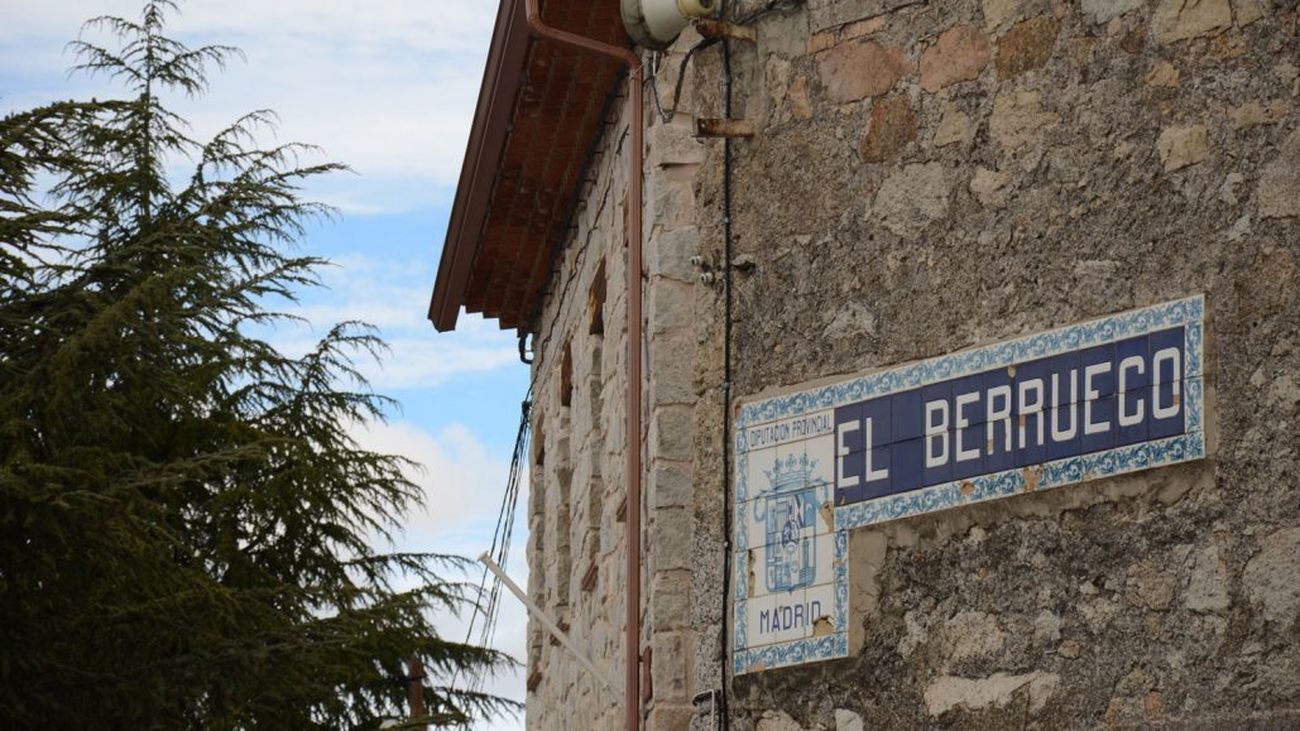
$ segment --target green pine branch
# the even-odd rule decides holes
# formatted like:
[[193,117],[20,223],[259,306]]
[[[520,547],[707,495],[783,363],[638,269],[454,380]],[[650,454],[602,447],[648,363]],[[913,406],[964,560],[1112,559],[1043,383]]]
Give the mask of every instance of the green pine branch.
[[[350,321],[333,326],[309,354],[293,358],[249,334],[250,327],[294,318],[266,306],[316,284],[322,260],[290,252],[313,221],[334,212],[299,196],[306,182],[347,168],[313,161],[320,151],[298,143],[259,148],[256,137],[277,122],[269,110],[251,111],[205,142],[192,140],[185,120],[167,108],[160,93],[203,94],[211,70],[240,54],[226,45],[192,49],[163,34],[173,2],[146,0],[139,20],[103,17],[90,20],[85,30],[118,38],[114,49],[74,40],[78,71],[108,75],[126,87],[123,99],[57,102],[0,118],[0,619],[0,722],[7,727],[371,728],[406,715],[406,662],[418,656],[426,669],[426,723],[449,726],[517,709],[517,703],[467,688],[468,681],[512,669],[515,661],[500,652],[445,639],[434,617],[475,610],[477,588],[460,580],[466,561],[437,553],[382,553],[374,545],[391,537],[422,497],[406,459],[362,450],[348,428],[382,416],[393,403],[369,390],[357,359],[382,357],[385,346],[371,327]],[[177,186],[163,172],[177,160],[193,161],[193,174]]]

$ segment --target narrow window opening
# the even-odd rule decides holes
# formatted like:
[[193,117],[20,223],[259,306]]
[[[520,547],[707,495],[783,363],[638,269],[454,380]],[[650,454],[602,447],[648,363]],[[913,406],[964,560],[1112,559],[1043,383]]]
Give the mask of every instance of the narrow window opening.
[[588,304],[589,334],[598,335],[604,335],[604,310],[607,288],[605,262],[603,258],[598,265],[589,293]]
[[560,396],[561,406],[566,407],[571,406],[573,387],[573,369],[571,347],[569,343],[566,343],[563,352],[561,365],[560,384],[561,391]]
[[543,429],[544,425],[543,420],[539,418],[533,429],[534,464],[539,467],[544,466],[545,462],[545,437]]

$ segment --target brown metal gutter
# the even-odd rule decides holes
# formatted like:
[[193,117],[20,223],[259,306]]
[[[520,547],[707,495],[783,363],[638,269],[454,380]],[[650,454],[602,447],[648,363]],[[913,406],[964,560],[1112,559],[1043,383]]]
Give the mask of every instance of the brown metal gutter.
[[637,731],[640,727],[640,658],[641,518],[642,466],[641,462],[642,310],[642,228],[644,145],[644,102],[641,58],[633,51],[548,26],[540,18],[538,0],[526,0],[526,16],[529,25],[539,37],[612,58],[628,67],[630,167],[628,202],[628,251],[627,274],[628,389],[626,425],[627,453],[627,541],[625,651],[625,717],[627,731]]

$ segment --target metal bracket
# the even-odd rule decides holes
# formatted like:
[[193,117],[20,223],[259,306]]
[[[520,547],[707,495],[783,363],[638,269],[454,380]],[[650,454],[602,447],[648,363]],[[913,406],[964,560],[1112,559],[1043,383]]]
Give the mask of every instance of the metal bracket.
[[694,26],[697,32],[704,38],[717,39],[726,39],[753,43],[757,42],[757,33],[753,27],[745,26],[710,18],[696,20]]
[[740,119],[698,118],[696,124],[696,133],[698,137],[751,138],[757,134],[754,124],[748,120]]
[[513,594],[523,603],[528,610],[596,681],[603,685],[615,695],[621,698],[622,692],[614,686],[607,674],[600,672],[586,655],[570,637],[562,630],[558,624],[524,593],[517,584],[506,575],[499,565],[492,560],[486,551],[478,558],[502,583]]
[[698,693],[692,699],[692,704],[698,709],[707,701],[710,722],[708,728],[713,729],[717,729],[720,721],[717,714],[719,703],[719,699],[722,693],[721,689],[713,689]]

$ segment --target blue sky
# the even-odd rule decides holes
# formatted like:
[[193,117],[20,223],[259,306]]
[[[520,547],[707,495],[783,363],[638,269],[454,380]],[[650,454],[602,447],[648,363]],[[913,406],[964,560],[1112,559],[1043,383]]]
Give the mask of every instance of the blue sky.
[[[208,95],[196,100],[173,100],[200,140],[249,110],[269,107],[281,116],[276,139],[320,144],[326,159],[350,165],[356,173],[332,176],[305,191],[307,197],[337,206],[339,218],[313,226],[300,251],[331,259],[336,265],[321,272],[328,288],[304,292],[300,312],[315,325],[310,329],[282,328],[270,337],[288,351],[299,349],[339,319],[361,319],[378,326],[393,350],[384,365],[364,368],[376,390],[402,402],[387,424],[358,425],[356,435],[369,448],[408,456],[426,467],[415,478],[426,490],[428,509],[411,517],[399,547],[477,556],[491,541],[527,380],[527,368],[518,362],[515,335],[477,317],[462,317],[456,333],[436,334],[425,315],[495,15],[495,3],[440,0],[187,0],[168,31],[191,46],[214,42],[239,46],[248,57],[213,75]],[[87,18],[103,14],[136,18],[140,4],[134,0],[0,1],[0,114],[59,99],[113,95],[112,82],[66,74],[74,59],[63,49]],[[523,660],[525,617],[521,606],[506,598],[495,644]],[[523,529],[514,539],[510,574],[526,586]],[[488,688],[522,700],[524,679],[518,674],[489,683]],[[447,635],[463,638],[463,623],[448,618]],[[482,728],[515,729],[523,724],[508,719]]]

